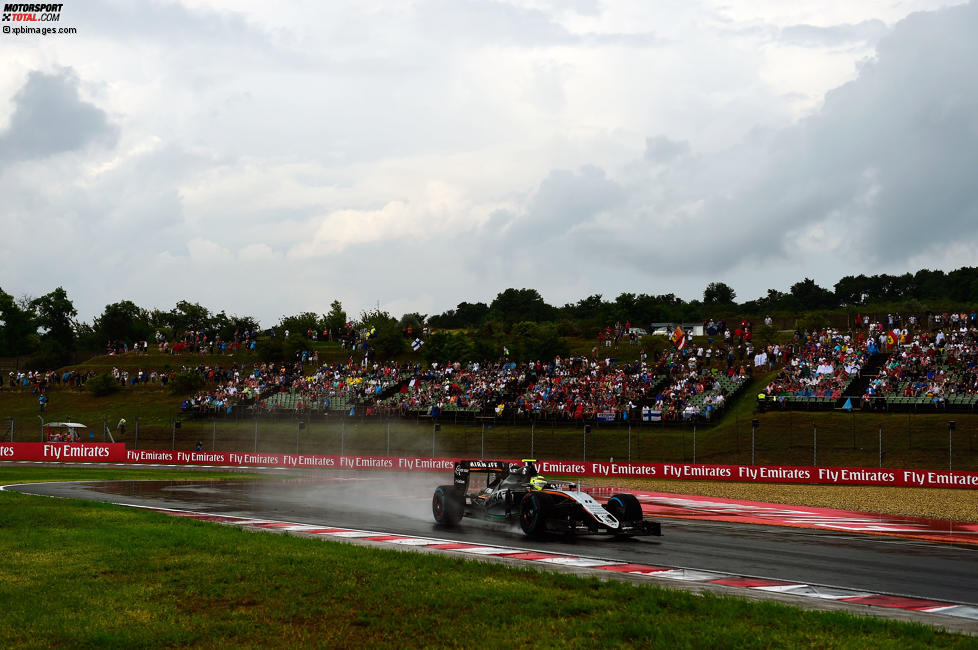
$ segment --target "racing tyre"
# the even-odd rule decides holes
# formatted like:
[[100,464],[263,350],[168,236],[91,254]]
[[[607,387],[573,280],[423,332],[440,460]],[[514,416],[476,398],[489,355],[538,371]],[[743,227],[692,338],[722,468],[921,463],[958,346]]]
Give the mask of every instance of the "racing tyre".
[[434,493],[432,501],[432,511],[435,521],[439,524],[447,526],[454,526],[458,524],[464,513],[464,498],[455,487],[454,485],[445,485],[437,487]]
[[620,521],[629,523],[643,520],[643,512],[640,504],[635,496],[627,493],[613,495],[607,503],[606,508],[614,517]]
[[529,536],[537,536],[543,534],[546,530],[546,523],[553,509],[552,499],[549,495],[537,492],[528,492],[522,500],[520,507],[520,524],[524,533]]

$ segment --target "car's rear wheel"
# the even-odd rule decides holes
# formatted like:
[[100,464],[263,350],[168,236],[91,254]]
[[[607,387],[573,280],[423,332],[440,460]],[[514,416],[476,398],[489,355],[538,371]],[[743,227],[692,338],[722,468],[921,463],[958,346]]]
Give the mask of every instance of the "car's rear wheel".
[[633,522],[643,520],[643,512],[640,504],[634,495],[626,493],[612,495],[607,504],[606,508],[613,516],[621,522]]
[[526,535],[535,536],[543,534],[546,530],[546,523],[553,509],[553,504],[550,495],[537,492],[528,492],[522,500],[520,507],[520,524],[523,531]]
[[456,526],[461,519],[464,513],[464,498],[453,485],[444,485],[436,488],[432,501],[432,511],[435,521],[439,524],[447,526]]

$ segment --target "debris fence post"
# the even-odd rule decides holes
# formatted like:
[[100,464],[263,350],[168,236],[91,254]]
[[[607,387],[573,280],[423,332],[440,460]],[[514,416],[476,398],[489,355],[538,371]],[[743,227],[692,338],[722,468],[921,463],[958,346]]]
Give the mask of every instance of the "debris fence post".
[[952,447],[952,434],[956,427],[956,421],[950,420],[948,423],[948,472],[952,471],[952,462],[953,458]]
[[755,447],[756,433],[759,423],[758,419],[754,418],[751,422],[752,426],[751,445],[751,465],[755,465]]
[[883,460],[882,430],[882,424],[878,424],[878,438],[879,460],[879,467],[882,468]]

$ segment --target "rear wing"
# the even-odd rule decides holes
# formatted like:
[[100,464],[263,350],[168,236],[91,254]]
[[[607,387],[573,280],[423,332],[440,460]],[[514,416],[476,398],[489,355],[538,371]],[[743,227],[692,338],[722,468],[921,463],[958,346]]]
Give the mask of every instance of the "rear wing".
[[511,469],[515,464],[508,461],[480,460],[460,460],[455,463],[454,468],[454,484],[456,488],[464,492],[468,489],[471,472],[502,474],[506,474],[510,473]]

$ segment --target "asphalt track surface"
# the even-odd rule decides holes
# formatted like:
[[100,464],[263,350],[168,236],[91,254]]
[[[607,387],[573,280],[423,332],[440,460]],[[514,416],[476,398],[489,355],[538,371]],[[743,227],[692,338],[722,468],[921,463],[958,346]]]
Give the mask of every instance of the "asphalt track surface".
[[151,481],[44,483],[16,486],[17,492],[200,512],[445,539],[476,544],[502,545],[545,552],[559,552],[640,564],[661,565],[823,585],[968,604],[978,604],[978,547],[781,527],[672,519],[661,519],[664,536],[634,539],[554,536],[538,540],[525,537],[519,528],[465,519],[459,528],[443,528],[434,524],[429,507],[434,486],[451,481],[450,475],[400,476],[359,473],[345,475],[332,472],[328,478],[304,478],[217,482]]

